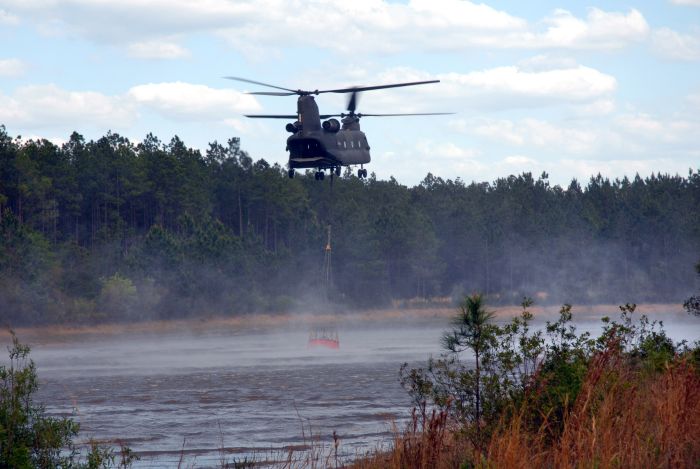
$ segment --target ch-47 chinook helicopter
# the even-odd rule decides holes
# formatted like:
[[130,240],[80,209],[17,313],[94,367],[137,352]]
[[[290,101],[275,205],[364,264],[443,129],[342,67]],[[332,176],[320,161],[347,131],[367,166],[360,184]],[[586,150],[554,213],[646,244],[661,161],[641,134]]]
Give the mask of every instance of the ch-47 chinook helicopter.
[[[315,180],[324,180],[325,170],[329,170],[330,174],[340,175],[342,166],[361,165],[357,173],[359,178],[367,177],[367,170],[362,166],[370,162],[370,148],[366,136],[360,129],[359,121],[362,116],[384,117],[391,116],[444,115],[451,113],[366,114],[356,112],[358,93],[365,91],[436,83],[440,80],[421,81],[392,84],[309,91],[291,89],[238,77],[224,77],[229,79],[263,86],[280,90],[276,92],[248,92],[252,95],[281,96],[298,95],[296,115],[245,115],[250,118],[295,119],[295,122],[286,124],[286,130],[292,134],[287,140],[287,151],[289,151],[288,174],[290,178],[294,177],[296,168],[316,168]],[[314,96],[323,93],[351,93],[347,106],[348,113],[332,114],[320,114]],[[340,122],[334,117],[341,117]]]

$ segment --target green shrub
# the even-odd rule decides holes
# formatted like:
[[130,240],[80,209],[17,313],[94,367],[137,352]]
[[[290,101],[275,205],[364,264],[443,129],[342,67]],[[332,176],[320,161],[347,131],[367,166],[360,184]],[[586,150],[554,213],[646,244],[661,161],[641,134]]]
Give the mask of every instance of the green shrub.
[[137,312],[137,291],[131,279],[127,278],[116,273],[112,276],[102,280],[102,288],[99,296],[98,303],[100,312],[106,315],[106,317],[115,319],[130,318],[134,317]]
[[67,468],[90,469],[119,467],[128,468],[136,458],[128,447],[122,446],[119,459],[113,449],[102,447],[92,442],[83,462],[73,442],[79,431],[79,425],[70,418],[54,418],[46,415],[44,406],[34,401],[34,396],[38,388],[38,383],[35,364],[29,357],[30,347],[19,342],[12,331],[12,345],[9,349],[9,364],[0,366],[0,468],[22,469],[27,468]]
[[[424,410],[429,404],[449,413],[478,452],[482,452],[494,431],[515,418],[524,430],[534,431],[552,442],[559,437],[586,380],[591,378],[591,364],[595,357],[616,355],[625,362],[627,368],[638,374],[660,373],[670,365],[681,350],[691,362],[698,362],[700,354],[698,345],[693,349],[684,344],[675,344],[665,333],[661,322],[651,321],[643,315],[635,319],[636,304],[620,305],[621,314],[617,322],[603,317],[603,333],[594,339],[587,333],[578,333],[572,322],[571,305],[563,305],[556,321],[546,323],[544,330],[530,331],[532,316],[527,309],[533,302],[525,298],[521,315],[501,326],[492,323],[492,314],[486,312],[481,295],[473,295],[465,298],[454,321],[452,330],[445,336],[444,345],[448,353],[429,360],[426,368],[409,369],[405,363],[400,372],[402,385],[407,389],[417,407]],[[470,361],[464,361],[459,352],[470,351]],[[605,377],[615,383],[615,375]]]

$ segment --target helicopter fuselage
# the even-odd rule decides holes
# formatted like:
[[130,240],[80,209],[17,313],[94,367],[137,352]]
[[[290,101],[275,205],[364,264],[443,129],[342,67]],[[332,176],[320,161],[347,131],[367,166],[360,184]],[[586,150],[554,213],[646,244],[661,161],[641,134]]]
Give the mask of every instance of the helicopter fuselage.
[[333,119],[322,124],[317,105],[313,96],[300,96],[298,100],[298,121],[287,126],[295,131],[287,140],[287,149],[289,153],[289,169],[315,168],[319,170],[332,169],[350,165],[362,165],[370,162],[370,148],[365,134],[360,130],[359,119],[351,116],[343,118],[342,126],[337,120]]
[[330,132],[322,129],[318,131],[299,132],[289,137],[287,141],[287,148],[289,152],[289,169],[306,168],[313,168],[324,169],[336,167],[369,163],[371,159],[367,140],[364,132],[357,130],[340,130],[336,132]]

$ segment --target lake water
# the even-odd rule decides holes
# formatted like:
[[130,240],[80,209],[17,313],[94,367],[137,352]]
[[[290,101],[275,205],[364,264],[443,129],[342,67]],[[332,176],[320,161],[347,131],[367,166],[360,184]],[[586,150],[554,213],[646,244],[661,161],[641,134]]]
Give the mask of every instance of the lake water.
[[[81,441],[89,437],[110,442],[123,441],[142,457],[135,467],[177,467],[182,458],[182,467],[219,467],[222,454],[230,461],[254,455],[257,460],[285,457],[291,447],[298,456],[312,440],[330,449],[334,430],[340,439],[340,455],[360,454],[390,440],[393,421],[401,427],[410,416],[410,399],[397,380],[401,363],[422,364],[431,355],[440,354],[440,336],[449,325],[446,318],[398,321],[361,325],[339,324],[340,350],[307,348],[309,328],[301,323],[282,330],[237,330],[230,328],[197,328],[197,332],[166,332],[155,334],[80,335],[32,344],[32,357],[37,365],[40,382],[39,400],[45,402],[52,415],[72,415],[81,425]],[[687,319],[681,323],[666,323],[670,335],[677,339],[700,339],[700,320]],[[596,330],[599,322],[581,324],[581,329]]]
[[439,338],[445,326],[445,320],[420,324],[385,324],[370,328],[339,327],[340,350],[308,349],[308,329],[258,332],[212,331],[194,334],[173,333],[153,335],[106,336],[65,343],[33,346],[32,356],[37,364],[40,381],[40,399],[47,403],[47,410],[54,415],[72,415],[81,425],[81,437],[124,442],[143,457],[136,467],[176,467],[182,456],[187,466],[207,467],[219,465],[222,446],[229,460],[257,453],[257,459],[284,456],[290,447],[302,448],[314,439],[329,444],[335,431],[340,439],[340,452],[347,455],[365,451],[390,438],[392,422],[402,423],[410,415],[410,400],[397,381],[401,363],[423,361],[432,353],[439,353]]

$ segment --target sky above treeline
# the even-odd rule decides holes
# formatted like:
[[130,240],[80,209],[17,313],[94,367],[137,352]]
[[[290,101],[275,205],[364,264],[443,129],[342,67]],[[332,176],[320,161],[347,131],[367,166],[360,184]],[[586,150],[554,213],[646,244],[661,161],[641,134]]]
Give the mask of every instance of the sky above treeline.
[[[674,0],[615,2],[492,1],[486,4],[455,0],[412,0],[407,2],[375,0],[199,0],[0,0],[0,121],[11,135],[63,142],[75,130],[92,140],[112,130],[138,143],[149,131],[166,141],[176,134],[188,145],[205,151],[209,142],[237,136],[254,158],[287,164],[285,121],[245,119],[244,113],[295,113],[295,97],[248,96],[243,92],[271,90],[222,78],[231,74],[295,89],[319,89],[438,79],[439,84],[362,93],[357,111],[369,113],[422,112],[456,112],[451,116],[364,118],[361,123],[372,149],[373,160],[368,169],[383,180],[392,176],[408,186],[419,183],[428,172],[446,178],[483,181],[527,171],[549,173],[551,182],[563,184],[599,173],[611,177],[659,172],[684,175],[700,166],[700,0]],[[327,93],[317,98],[322,113],[343,112],[346,97]]]

